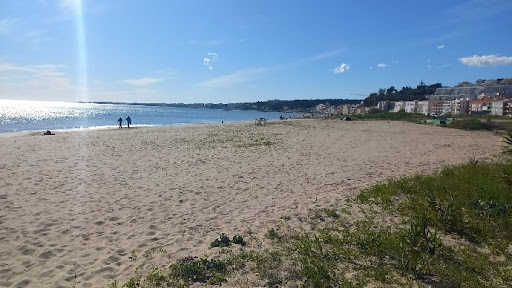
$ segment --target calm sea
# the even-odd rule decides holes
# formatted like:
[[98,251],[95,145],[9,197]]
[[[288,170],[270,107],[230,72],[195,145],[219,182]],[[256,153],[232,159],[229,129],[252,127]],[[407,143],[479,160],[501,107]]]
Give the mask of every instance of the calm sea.
[[117,119],[123,117],[123,126],[127,124],[125,118],[129,115],[132,120],[132,126],[150,126],[171,125],[191,123],[209,123],[234,122],[252,121],[256,118],[278,119],[281,115],[288,118],[295,114],[272,112],[225,110],[194,108],[181,108],[135,105],[107,104],[77,103],[13,100],[0,100],[0,133],[29,131],[64,130],[71,129],[97,129],[118,127]]

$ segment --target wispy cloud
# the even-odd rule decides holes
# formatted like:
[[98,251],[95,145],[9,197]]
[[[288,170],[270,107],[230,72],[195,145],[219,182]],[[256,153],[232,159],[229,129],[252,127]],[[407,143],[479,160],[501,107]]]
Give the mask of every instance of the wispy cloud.
[[339,74],[347,72],[350,69],[350,65],[345,63],[342,63],[340,66],[336,67],[333,71],[334,74]]
[[383,63],[380,63],[376,65],[378,66],[376,67],[381,68],[385,68],[387,65]]
[[71,10],[73,11],[82,7],[82,0],[59,0],[59,7],[64,10]]
[[471,1],[463,1],[451,7],[447,5],[447,8],[443,12],[447,15],[448,23],[453,24],[468,22],[473,22],[491,18],[501,14],[506,17],[512,9],[512,3],[508,0],[473,0]]
[[19,66],[12,64],[4,63],[0,63],[0,73],[4,74],[7,73],[21,73],[26,74],[26,77],[41,76],[63,76],[62,70],[66,67],[63,65],[49,64],[37,65]]
[[470,57],[465,57],[459,58],[459,61],[463,64],[470,66],[483,67],[490,66],[494,66],[510,64],[512,63],[512,57],[502,56],[500,56],[496,54],[492,54],[490,55],[481,55],[483,56],[474,55]]
[[437,69],[441,69],[451,66],[450,64],[443,64],[445,65],[441,65],[434,67]]
[[185,42],[187,45],[196,46],[218,46],[225,42],[223,41],[225,40],[209,40],[207,41],[192,39]]
[[0,34],[6,34],[10,32],[15,24],[19,22],[21,20],[18,18],[2,18],[4,19],[0,19]]
[[39,99],[46,96],[55,97],[59,97],[63,100],[68,99],[78,94],[77,86],[72,85],[69,77],[66,73],[66,66],[54,64],[32,65],[19,65],[7,63],[0,63],[0,98],[33,99]]
[[220,45],[225,41],[221,40],[211,40],[207,42],[207,45],[212,46],[216,46]]
[[155,78],[147,77],[143,77],[141,78],[135,79],[131,79],[123,80],[123,82],[127,83],[127,84],[140,87],[144,87],[150,85],[160,82],[164,80],[163,78]]
[[299,61],[303,62],[310,62],[317,61],[333,57],[338,55],[344,52],[346,50],[342,49],[338,49],[336,50],[332,50],[323,52],[313,55],[309,57],[304,58]]
[[439,45],[436,46],[437,49],[441,49],[445,48],[445,45],[443,44]]
[[34,31],[30,31],[24,34],[25,37],[36,46],[42,42],[45,42],[53,39],[48,35],[48,30],[32,30]]
[[218,56],[218,54],[213,52],[208,52],[207,56],[203,58],[203,65],[205,66],[211,71],[214,69],[212,65],[216,60]]
[[211,79],[198,85],[202,87],[213,88],[223,88],[241,84],[247,84],[254,81],[262,74],[270,70],[269,68],[262,67],[260,68],[246,69],[233,72],[233,73]]

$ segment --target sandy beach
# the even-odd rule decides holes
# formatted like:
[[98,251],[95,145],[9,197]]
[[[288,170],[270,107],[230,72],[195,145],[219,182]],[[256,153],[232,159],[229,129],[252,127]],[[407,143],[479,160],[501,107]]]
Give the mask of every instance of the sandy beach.
[[[315,208],[352,209],[348,202],[359,190],[389,178],[435,171],[444,166],[468,162],[469,157],[485,160],[497,159],[502,151],[501,137],[488,132],[471,132],[400,122],[345,122],[338,120],[302,120],[270,121],[265,128],[250,123],[210,124],[87,131],[58,132],[50,137],[38,133],[0,134],[0,283],[0,287],[105,287],[114,280],[126,281],[142,263],[164,265],[186,256],[201,256],[211,254],[210,243],[221,233],[247,235],[263,238],[266,230],[280,221],[280,217],[302,215]],[[291,225],[301,227],[296,217],[291,217]]]

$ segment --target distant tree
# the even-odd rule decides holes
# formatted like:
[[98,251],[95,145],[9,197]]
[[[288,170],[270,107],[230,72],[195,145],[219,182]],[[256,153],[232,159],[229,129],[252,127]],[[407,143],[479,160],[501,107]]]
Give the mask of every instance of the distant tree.
[[363,106],[367,107],[371,107],[376,106],[379,100],[378,101],[378,96],[380,96],[376,93],[371,93],[368,97],[363,100]]
[[470,87],[474,85],[472,83],[467,81],[464,81],[459,83],[455,86],[460,87]]
[[366,107],[372,107],[376,105],[380,101],[406,101],[421,100],[425,100],[427,95],[433,95],[437,89],[442,87],[442,83],[437,83],[427,86],[422,80],[419,86],[415,89],[409,86],[403,88],[399,91],[393,86],[387,89],[379,89],[377,93],[371,93],[368,97],[363,100],[363,105]]
[[397,91],[394,86],[392,86],[386,90],[386,95],[389,95],[387,96],[395,94]]

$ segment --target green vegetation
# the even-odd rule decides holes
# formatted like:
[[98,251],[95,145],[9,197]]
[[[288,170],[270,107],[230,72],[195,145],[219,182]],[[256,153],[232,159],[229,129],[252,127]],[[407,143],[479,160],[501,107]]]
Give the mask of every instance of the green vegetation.
[[[391,215],[400,216],[410,228],[401,228],[396,236],[403,239],[400,242],[411,246],[397,246],[403,249],[395,252],[384,245],[377,254],[381,256],[387,255],[397,260],[398,268],[417,277],[435,279],[446,286],[486,287],[493,286],[504,286],[512,280],[510,266],[512,255],[508,250],[512,243],[512,163],[502,164],[480,164],[474,161],[469,164],[447,168],[436,174],[427,176],[419,176],[391,181],[386,184],[376,186],[363,192],[358,196],[358,200],[364,203],[377,205]],[[380,237],[386,238],[385,234],[379,233]],[[382,243],[376,240],[372,243]]]
[[390,112],[384,111],[374,110],[367,114],[353,115],[350,116],[355,120],[378,120],[401,121],[406,121],[411,122],[418,123],[422,120],[424,120],[426,116],[421,114],[408,113],[402,112]]
[[[475,130],[498,131],[507,131],[512,132],[512,122],[508,117],[490,116],[485,117],[483,116],[463,115],[458,117],[448,125],[441,125],[445,127],[464,130]],[[426,119],[431,119],[433,118],[422,114],[399,112],[382,111],[374,109],[365,114],[357,114],[349,116],[354,120],[374,120],[397,121],[405,121],[415,123],[424,123]],[[345,115],[338,115],[334,118],[344,119]]]
[[436,91],[436,89],[442,87],[442,83],[438,83],[431,85],[427,85],[422,82],[415,88],[409,87],[410,86],[404,87],[403,86],[401,90],[397,90],[393,85],[389,88],[385,89],[379,89],[378,93],[373,93],[363,100],[363,106],[368,107],[376,106],[379,101],[405,101],[422,100],[426,100],[426,95],[433,95]]
[[210,245],[211,248],[218,247],[229,247],[233,242],[233,244],[237,244],[242,246],[246,246],[247,244],[245,240],[244,240],[242,236],[238,235],[233,236],[232,240],[227,236],[223,233],[221,233],[219,237],[213,241]]
[[243,237],[239,235],[234,235],[232,239],[232,243],[237,244],[241,246],[246,246],[247,244]]
[[481,121],[477,119],[471,118],[473,119],[466,119],[458,120],[454,121],[447,126],[447,127],[452,128],[464,130],[486,130],[486,125]]
[[492,121],[491,118],[487,118],[485,122],[476,117],[467,117],[462,119],[458,119],[446,126],[452,128],[464,130],[481,130],[494,131],[498,130],[503,131],[512,131],[512,121],[501,121],[503,122]]
[[512,132],[508,132],[508,135],[504,136],[503,138],[506,146],[505,147],[504,152],[508,154],[512,154]]
[[[246,243],[241,236],[235,235],[232,240],[222,233],[213,243],[211,247],[227,247],[218,258],[204,258],[188,257],[177,261],[165,270],[153,266],[144,277],[131,279],[121,286],[116,281],[109,287],[186,287],[197,282],[242,287],[259,286],[336,287],[399,286],[412,287],[510,287],[512,279],[512,162],[496,163],[482,163],[472,158],[468,164],[446,168],[432,175],[419,175],[390,181],[375,186],[361,192],[354,203],[364,215],[357,220],[348,214],[330,208],[315,210],[307,221],[313,229],[308,232],[301,230],[269,228],[265,236],[270,239],[268,248],[256,251],[245,245],[239,249],[229,251],[231,243]],[[254,275],[257,282],[235,282],[234,275]],[[503,138],[508,146],[512,146],[512,134]]]
[[273,228],[271,228],[267,230],[266,238],[273,240],[281,240],[282,238],[282,236]]
[[231,241],[229,237],[228,237],[223,233],[221,233],[219,237],[213,241],[210,245],[210,247],[227,247],[231,245]]
[[232,110],[252,110],[265,111],[288,112],[307,112],[314,108],[319,104],[328,104],[336,106],[348,104],[354,105],[359,104],[362,100],[346,99],[328,99],[294,100],[279,100],[275,100],[239,103],[228,103],[230,104],[219,103],[215,104],[211,103],[196,103],[192,104],[176,103],[134,103],[112,102],[92,102],[98,104],[114,104],[137,105],[151,106],[174,107],[202,108]]

